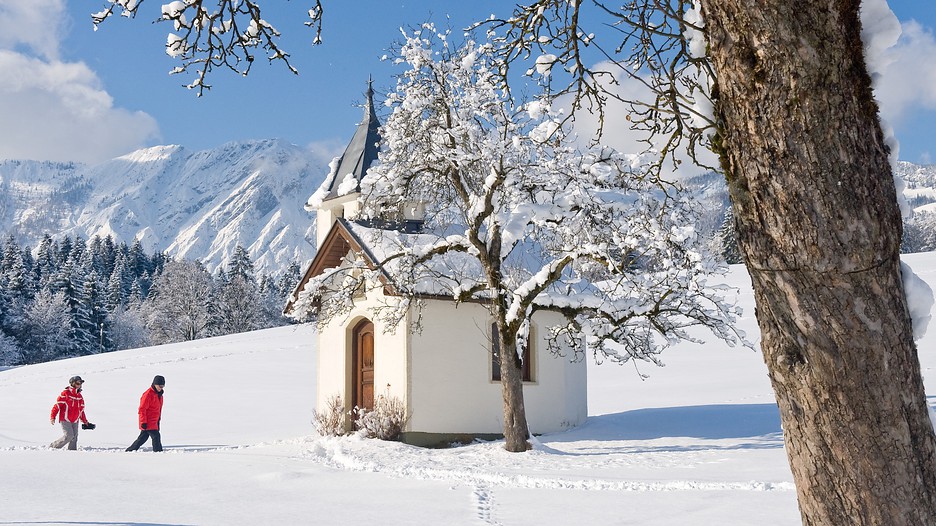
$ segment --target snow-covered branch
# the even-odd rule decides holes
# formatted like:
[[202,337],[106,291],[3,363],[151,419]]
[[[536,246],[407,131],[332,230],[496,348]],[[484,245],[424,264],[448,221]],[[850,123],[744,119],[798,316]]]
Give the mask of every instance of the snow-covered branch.
[[[248,75],[259,49],[264,52],[269,62],[280,61],[293,73],[299,73],[289,62],[289,54],[279,46],[280,33],[262,15],[260,3],[254,0],[176,0],[163,4],[158,22],[172,22],[173,30],[167,36],[166,53],[182,63],[172,70],[173,74],[192,71],[195,77],[186,87],[197,90],[199,96],[212,87],[207,82],[208,75],[217,67],[229,69],[239,75]],[[136,16],[144,0],[106,0],[106,8],[91,15],[96,28],[114,14],[131,18]],[[321,43],[321,29],[323,10],[320,0],[312,0],[307,25],[316,31],[313,44]]]
[[[629,109],[627,119],[632,129],[641,132],[648,150],[657,153],[651,169],[661,171],[667,162],[677,167],[685,155],[698,164],[711,168],[700,154],[712,146],[714,126],[712,103],[713,70],[704,53],[703,21],[696,0],[637,0],[614,5],[601,1],[539,0],[516,6],[512,16],[481,21],[476,26],[487,28],[497,46],[501,65],[500,73],[506,85],[516,65],[531,64],[525,75],[540,79],[545,91],[555,96],[569,96],[573,114],[586,112],[597,116],[598,133],[601,137],[610,103],[619,102]],[[620,89],[625,82],[641,86],[647,95],[638,96]],[[597,35],[586,28],[590,24],[601,27]]]

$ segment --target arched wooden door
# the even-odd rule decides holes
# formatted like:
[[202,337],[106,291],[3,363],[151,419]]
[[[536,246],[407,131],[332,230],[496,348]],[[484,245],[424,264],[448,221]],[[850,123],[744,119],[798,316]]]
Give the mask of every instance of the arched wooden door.
[[372,410],[374,406],[374,324],[368,320],[363,320],[356,325],[353,330],[353,375],[354,381],[352,397],[352,406]]

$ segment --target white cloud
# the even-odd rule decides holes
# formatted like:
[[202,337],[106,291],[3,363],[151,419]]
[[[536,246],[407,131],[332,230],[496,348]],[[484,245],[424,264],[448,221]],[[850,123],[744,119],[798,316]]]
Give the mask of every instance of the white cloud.
[[[632,113],[629,105],[609,97],[606,102],[601,143],[614,148],[622,152],[636,154],[645,152],[648,146],[644,139],[648,136],[646,130],[633,130],[631,118],[637,118]],[[624,100],[652,101],[653,97],[645,84],[627,75],[618,67],[605,63],[600,63],[593,68],[613,72],[617,81],[617,85],[605,85],[606,89]],[[669,178],[681,179],[702,173],[706,170],[695,165],[684,148],[676,155],[680,163],[677,169],[669,159],[663,167],[663,175]],[[580,141],[585,142],[595,136],[599,123],[597,114],[586,111],[578,111],[576,115],[574,129]],[[696,153],[701,161],[709,166],[717,166],[718,161],[716,156],[702,147],[698,147]],[[569,111],[571,96],[556,101],[558,105]],[[654,145],[658,150],[663,146],[664,137],[658,135],[654,140]]]
[[48,59],[58,58],[60,37],[65,19],[65,0],[4,0],[0,5],[0,49],[15,49],[21,47],[29,48],[32,52]]
[[915,22],[903,22],[901,35],[894,45],[881,52],[881,62],[877,65],[881,76],[876,79],[875,91],[885,117],[896,125],[904,118],[921,109],[936,110],[936,40],[933,33]]
[[3,125],[0,129],[0,158],[97,162],[127,153],[146,145],[160,136],[156,120],[146,113],[114,107],[113,100],[94,71],[82,62],[63,62],[58,59],[62,27],[68,22],[63,0],[4,0],[0,6],[0,113],[3,117]]
[[347,144],[346,140],[344,141],[337,139],[329,139],[320,141],[314,141],[305,146],[315,157],[326,165],[334,158],[342,154]]

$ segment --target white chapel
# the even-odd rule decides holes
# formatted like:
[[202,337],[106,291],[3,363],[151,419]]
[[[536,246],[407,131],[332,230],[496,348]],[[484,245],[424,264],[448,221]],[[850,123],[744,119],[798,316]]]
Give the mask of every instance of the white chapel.
[[[318,330],[316,346],[318,351],[316,409],[323,412],[327,400],[338,395],[349,410],[354,407],[373,408],[375,396],[393,396],[403,401],[408,419],[401,439],[407,443],[430,446],[477,438],[492,439],[502,436],[504,414],[496,345],[489,311],[482,303],[464,302],[456,304],[451,298],[426,292],[420,299],[420,307],[411,306],[397,326],[388,328],[373,314],[376,307],[394,299],[392,272],[385,273],[385,286],[365,290],[356,298],[351,312],[334,318]],[[403,221],[381,226],[354,220],[359,209],[360,181],[377,158],[380,144],[379,123],[373,104],[373,90],[368,88],[365,115],[343,155],[334,161],[329,176],[307,206],[316,212],[317,252],[286,308],[289,314],[307,282],[328,269],[361,262],[374,269],[381,264],[382,248],[374,240],[387,235],[403,241],[419,239],[421,226],[419,206],[411,209]],[[558,432],[583,423],[587,414],[585,361],[553,356],[547,349],[545,327],[562,322],[559,313],[538,310],[533,319],[527,351],[523,357],[524,399],[529,428],[535,434]]]

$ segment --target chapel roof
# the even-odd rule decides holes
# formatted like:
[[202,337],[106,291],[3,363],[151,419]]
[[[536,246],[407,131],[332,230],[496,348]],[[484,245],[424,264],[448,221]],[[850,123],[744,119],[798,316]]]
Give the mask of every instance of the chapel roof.
[[344,184],[354,178],[355,192],[360,191],[360,182],[368,169],[377,158],[381,139],[379,132],[380,123],[374,108],[372,80],[368,80],[368,87],[366,93],[366,102],[363,120],[359,125],[345,151],[339,159],[335,171],[335,176],[332,180],[322,201],[339,197],[339,188],[346,195],[349,184]]

